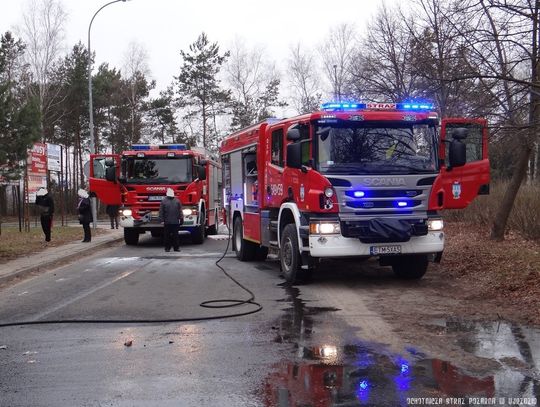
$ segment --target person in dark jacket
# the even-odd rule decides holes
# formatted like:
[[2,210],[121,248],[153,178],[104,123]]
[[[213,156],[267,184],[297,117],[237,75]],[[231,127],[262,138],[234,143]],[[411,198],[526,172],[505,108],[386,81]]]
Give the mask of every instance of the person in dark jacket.
[[79,201],[77,207],[79,219],[80,224],[82,224],[84,233],[84,238],[81,242],[91,242],[91,233],[90,224],[93,220],[91,208],[91,204],[89,199],[89,195],[87,191],[83,189],[79,189],[78,193]]
[[119,205],[107,205],[106,209],[106,213],[107,213],[110,219],[111,229],[118,229],[118,215]]
[[40,219],[43,232],[45,236],[45,241],[50,243],[51,237],[51,232],[53,219],[54,209],[54,202],[47,189],[45,188],[40,188],[36,193],[36,200],[35,202],[40,212]]
[[179,228],[183,221],[182,206],[180,201],[175,197],[174,192],[171,188],[167,188],[166,197],[161,201],[159,213],[159,218],[164,224],[164,241],[165,251],[169,252],[172,244],[174,251],[179,252],[179,238],[178,234]]

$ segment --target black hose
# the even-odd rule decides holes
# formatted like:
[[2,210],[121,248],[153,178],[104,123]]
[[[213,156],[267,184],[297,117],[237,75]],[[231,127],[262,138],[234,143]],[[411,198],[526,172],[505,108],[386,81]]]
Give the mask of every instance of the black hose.
[[152,324],[175,323],[213,320],[237,317],[253,314],[262,310],[264,306],[254,301],[255,297],[252,291],[247,288],[229,274],[226,271],[219,263],[224,259],[228,251],[231,239],[231,230],[228,226],[228,238],[225,250],[223,254],[214,264],[230,279],[241,288],[250,294],[250,298],[246,300],[232,299],[218,299],[205,301],[199,304],[201,307],[210,308],[229,308],[246,304],[251,304],[256,306],[257,308],[250,311],[225,315],[218,315],[203,317],[177,318],[167,319],[116,319],[112,320],[108,319],[95,319],[91,320],[77,319],[55,320],[29,321],[20,321],[4,323],[0,323],[0,328],[16,326],[42,325],[59,324]]

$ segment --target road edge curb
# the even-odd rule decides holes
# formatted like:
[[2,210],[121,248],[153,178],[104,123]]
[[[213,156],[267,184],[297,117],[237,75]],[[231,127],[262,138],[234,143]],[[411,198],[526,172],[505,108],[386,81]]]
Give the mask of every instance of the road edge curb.
[[95,253],[106,248],[110,245],[124,240],[123,236],[104,241],[77,252],[37,265],[20,269],[6,275],[0,276],[0,284],[7,283],[17,278],[21,279],[32,273],[40,271],[45,271],[52,268],[62,266],[77,258],[83,258]]

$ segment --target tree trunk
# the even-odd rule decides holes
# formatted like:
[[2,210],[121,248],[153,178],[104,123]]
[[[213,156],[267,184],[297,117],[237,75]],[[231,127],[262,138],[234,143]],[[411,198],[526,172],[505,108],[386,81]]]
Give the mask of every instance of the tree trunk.
[[504,234],[509,216],[511,212],[515,199],[522,183],[526,178],[529,159],[531,148],[524,142],[519,151],[519,155],[515,169],[511,180],[500,204],[494,219],[491,231],[491,239],[500,241],[504,240]]

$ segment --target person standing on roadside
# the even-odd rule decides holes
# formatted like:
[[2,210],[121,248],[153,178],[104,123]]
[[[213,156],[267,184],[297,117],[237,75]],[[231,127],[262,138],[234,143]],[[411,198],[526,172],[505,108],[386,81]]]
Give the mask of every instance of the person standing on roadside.
[[51,232],[53,219],[54,209],[54,202],[47,189],[45,188],[40,188],[36,193],[36,200],[35,202],[38,207],[40,211],[40,219],[43,232],[45,236],[45,241],[50,243],[51,237]]
[[160,203],[159,218],[164,224],[164,241],[165,251],[169,252],[172,246],[175,252],[179,252],[179,238],[178,234],[179,228],[183,221],[182,206],[180,201],[175,196],[174,192],[171,188],[167,188],[166,195]]
[[78,190],[79,201],[77,206],[79,222],[82,224],[84,233],[84,238],[81,242],[91,242],[91,233],[90,224],[93,220],[91,208],[91,204],[89,199],[89,195],[87,191],[83,189]]
[[119,205],[107,205],[106,209],[106,213],[107,213],[110,219],[111,229],[118,229],[118,215]]

